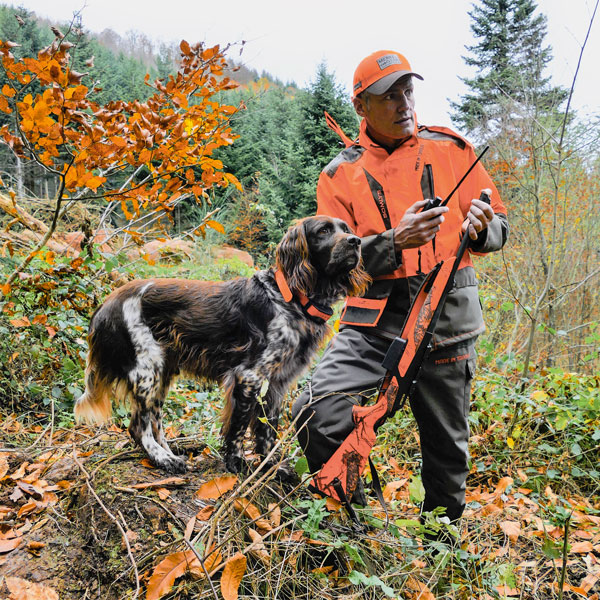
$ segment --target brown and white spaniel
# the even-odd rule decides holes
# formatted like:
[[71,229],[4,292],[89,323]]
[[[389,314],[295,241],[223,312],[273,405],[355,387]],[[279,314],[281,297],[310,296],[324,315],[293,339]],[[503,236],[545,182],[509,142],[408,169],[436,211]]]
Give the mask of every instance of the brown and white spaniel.
[[128,399],[131,407],[130,434],[157,466],[171,473],[186,471],[185,459],[172,454],[163,433],[161,409],[172,381],[179,375],[221,383],[225,397],[223,428],[225,465],[232,472],[238,473],[243,467],[242,442],[248,426],[253,428],[257,454],[266,456],[274,444],[282,399],[292,381],[305,369],[327,333],[332,304],[344,296],[362,294],[371,279],[361,267],[360,240],[343,221],[325,216],[305,218],[289,228],[276,250],[277,268],[256,272],[252,277],[216,282],[176,279],[153,279],[133,281],[111,293],[92,316],[88,338],[89,346],[84,393],[76,403],[75,414],[78,421],[102,423],[111,417],[111,397],[121,400]]

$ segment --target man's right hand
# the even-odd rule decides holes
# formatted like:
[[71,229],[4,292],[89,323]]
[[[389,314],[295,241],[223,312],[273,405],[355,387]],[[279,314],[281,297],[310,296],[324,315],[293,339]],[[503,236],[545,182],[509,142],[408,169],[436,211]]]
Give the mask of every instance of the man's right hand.
[[441,224],[444,220],[443,214],[449,211],[447,206],[433,208],[424,212],[419,212],[423,206],[427,205],[427,200],[416,201],[411,207],[409,207],[406,211],[401,220],[394,230],[394,243],[396,254],[404,249],[415,248],[423,245],[432,240],[435,235],[439,230]]

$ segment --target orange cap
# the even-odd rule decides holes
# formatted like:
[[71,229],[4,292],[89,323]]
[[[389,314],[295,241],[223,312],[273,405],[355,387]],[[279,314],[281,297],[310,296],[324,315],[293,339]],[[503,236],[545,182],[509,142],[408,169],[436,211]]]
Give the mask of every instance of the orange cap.
[[354,74],[353,87],[354,97],[366,90],[375,95],[380,95],[384,93],[400,78],[406,75],[411,75],[423,81],[422,76],[412,71],[411,67],[407,59],[401,54],[397,52],[388,50],[381,50],[371,54],[362,60],[356,69]]

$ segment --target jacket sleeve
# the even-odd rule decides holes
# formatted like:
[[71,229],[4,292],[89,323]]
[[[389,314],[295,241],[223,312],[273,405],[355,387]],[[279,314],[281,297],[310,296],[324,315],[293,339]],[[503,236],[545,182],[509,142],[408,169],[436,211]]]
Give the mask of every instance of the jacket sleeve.
[[[494,211],[494,218],[489,224],[487,228],[480,233],[478,239],[471,244],[471,251],[478,254],[483,254],[499,250],[503,247],[507,240],[509,231],[509,226],[506,208],[493,181],[481,163],[478,163],[474,171],[472,183],[469,187],[468,207],[473,198],[479,198],[482,189],[491,189],[491,205]],[[470,156],[469,159],[471,162],[475,160],[475,154],[469,145]]]
[[480,253],[487,253],[499,250],[504,246],[508,237],[509,227],[507,216],[501,213],[495,213],[493,220],[489,223],[487,228],[480,233],[477,240],[471,243],[471,248],[473,252]]
[[[351,201],[351,195],[347,192],[344,180],[338,175],[331,177],[325,173],[321,173],[317,187],[317,213],[342,219],[354,230],[358,229]],[[373,278],[391,273],[400,267],[400,261],[396,256],[394,245],[394,230],[390,229],[378,234],[367,236],[361,238],[361,250],[364,268]]]

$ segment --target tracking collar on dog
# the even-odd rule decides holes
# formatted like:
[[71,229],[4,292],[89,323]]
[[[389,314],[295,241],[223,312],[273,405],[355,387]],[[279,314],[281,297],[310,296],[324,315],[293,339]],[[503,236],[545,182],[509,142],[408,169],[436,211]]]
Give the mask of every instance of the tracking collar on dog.
[[[329,320],[333,314],[332,308],[318,305],[310,300],[307,296],[300,292],[296,292],[296,296],[306,314],[315,320],[325,322]],[[284,275],[280,270],[275,270],[275,279],[278,287],[284,299],[287,303],[291,302],[294,296],[288,285]]]

